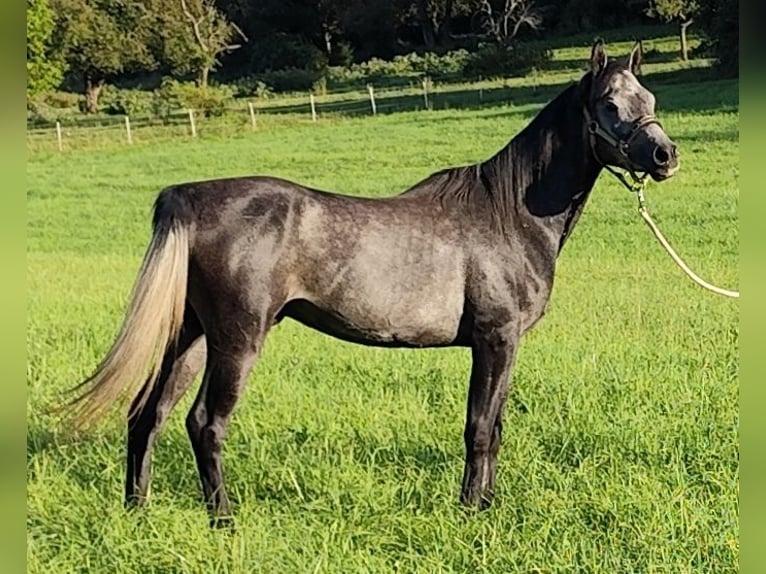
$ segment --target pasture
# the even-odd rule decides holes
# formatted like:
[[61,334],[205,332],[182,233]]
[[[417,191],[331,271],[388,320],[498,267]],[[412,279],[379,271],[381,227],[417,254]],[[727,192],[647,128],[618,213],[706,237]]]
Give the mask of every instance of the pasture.
[[[181,181],[258,173],[282,176],[315,187],[369,197],[396,194],[440,168],[483,160],[500,148],[567,82],[578,77],[588,53],[587,43],[556,52],[568,64],[535,79],[508,81],[513,100],[365,117],[331,116],[319,122],[263,120],[260,131],[134,145],[97,145],[63,154],[30,148],[27,171],[28,327],[27,559],[29,572],[738,572],[738,302],[705,292],[681,275],[636,214],[635,198],[606,173],[602,174],[576,230],[560,256],[552,300],[545,318],[522,342],[509,401],[494,506],[482,514],[467,513],[457,504],[463,461],[463,428],[470,356],[468,350],[391,350],[366,348],[336,341],[287,320],[273,329],[231,425],[223,459],[238,526],[235,534],[210,530],[183,421],[194,393],[184,397],[155,448],[151,501],[146,509],[128,514],[123,508],[124,422],[117,411],[96,432],[75,440],[44,409],[94,369],[113,339],[150,232],[151,204],[161,187]],[[738,82],[714,80],[701,61],[687,66],[664,62],[645,66],[644,83],[658,95],[658,116],[682,153],[682,168],[671,181],[648,186],[649,211],[682,256],[706,279],[726,287],[737,287],[738,243]],[[630,43],[613,43],[608,53],[625,55]],[[674,50],[673,39],[663,39],[657,49]]]

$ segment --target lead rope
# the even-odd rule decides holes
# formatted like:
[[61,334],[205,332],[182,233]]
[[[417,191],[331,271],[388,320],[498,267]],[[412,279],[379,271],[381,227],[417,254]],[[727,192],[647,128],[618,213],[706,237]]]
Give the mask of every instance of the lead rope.
[[692,271],[680,257],[662,234],[646,209],[644,193],[645,182],[642,182],[640,186],[635,190],[638,198],[638,210],[640,215],[647,224],[658,240],[676,264],[696,283],[702,287],[720,295],[733,298],[739,298],[739,292],[718,287],[704,280]]
[[680,257],[662,234],[646,209],[644,193],[648,174],[644,173],[639,175],[631,168],[626,169],[632,180],[631,182],[625,175],[604,162],[600,159],[596,150],[595,137],[599,136],[618,149],[623,155],[627,156],[626,150],[628,145],[640,128],[652,123],[661,124],[654,116],[645,116],[641,118],[631,131],[630,135],[627,140],[619,140],[600,126],[598,122],[594,121],[587,108],[583,108],[591,149],[595,159],[622,183],[628,190],[637,194],[639,213],[655,236],[676,264],[696,283],[702,287],[720,295],[739,299],[739,292],[718,287],[705,281],[692,271]]

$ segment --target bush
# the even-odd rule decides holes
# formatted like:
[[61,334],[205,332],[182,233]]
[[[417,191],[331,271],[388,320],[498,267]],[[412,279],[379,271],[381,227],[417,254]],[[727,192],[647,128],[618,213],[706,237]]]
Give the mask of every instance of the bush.
[[77,94],[62,92],[54,92],[56,93],[37,94],[39,95],[27,99],[27,124],[31,127],[49,127],[57,121],[66,121],[81,117],[81,113],[78,106],[80,102],[85,101],[83,97]]
[[323,71],[319,71],[295,68],[266,72],[254,76],[266,85],[271,87],[274,92],[282,92],[309,91],[313,90],[315,83],[325,75]]
[[226,106],[233,100],[234,90],[228,86],[209,86],[202,88],[192,83],[185,83],[170,79],[164,79],[160,89],[155,92],[154,105],[154,113],[165,118],[172,112],[182,109],[189,108],[202,112],[204,116],[220,116],[225,112]]
[[353,48],[348,42],[340,42],[335,44],[334,44],[329,63],[330,65],[337,66],[347,67],[353,64],[354,58],[354,53]]
[[53,124],[57,121],[61,121],[75,117],[80,116],[79,103],[84,100],[81,95],[67,92],[56,92],[48,92],[35,95],[26,99],[27,117],[27,124],[31,127],[47,127]]
[[234,91],[235,97],[244,97],[249,98],[254,97],[260,99],[267,99],[273,96],[273,90],[268,84],[257,77],[251,76],[247,76],[236,80],[231,86]]
[[114,114],[134,116],[139,115],[147,115],[154,112],[156,95],[152,92],[132,89],[121,89],[110,86],[105,86],[99,98],[100,109],[107,114]]
[[27,125],[30,127],[46,127],[61,119],[63,115],[61,110],[47,105],[39,99],[31,98],[27,100]]
[[314,45],[298,37],[283,35],[267,37],[258,43],[251,60],[251,68],[257,72],[267,72],[278,70],[297,69],[323,73],[328,65],[328,60],[326,55]]
[[365,62],[355,64],[345,67],[332,67],[328,69],[328,83],[335,85],[353,83],[361,85],[368,83],[391,83],[390,80],[405,78],[410,81],[415,77],[427,76],[437,79],[460,75],[469,57],[469,52],[463,49],[459,49],[440,55],[428,52],[421,55],[415,52],[396,56],[391,60],[385,60],[373,58]]
[[41,103],[49,107],[59,109],[77,108],[82,97],[81,95],[68,92],[63,92],[55,91],[45,93],[34,99],[39,103]]
[[552,55],[550,50],[527,44],[518,43],[507,47],[494,44],[486,45],[482,47],[468,58],[463,69],[464,75],[475,78],[480,77],[485,78],[515,76],[521,75],[550,61]]
[[466,50],[457,50],[441,55],[427,52],[422,55],[413,52],[408,54],[395,56],[392,61],[386,61],[374,59],[359,65],[361,69],[372,75],[420,74],[434,76],[444,76],[459,73],[470,55]]
[[312,85],[311,91],[317,95],[326,95],[328,90],[327,78],[326,75],[321,75]]

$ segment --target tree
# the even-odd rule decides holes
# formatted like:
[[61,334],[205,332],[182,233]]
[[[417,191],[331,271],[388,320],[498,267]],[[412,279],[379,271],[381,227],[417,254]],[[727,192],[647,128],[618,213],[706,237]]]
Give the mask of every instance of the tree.
[[336,0],[318,0],[316,3],[317,19],[320,24],[323,46],[327,56],[328,60],[334,55],[336,40],[341,34],[340,18],[339,14],[343,11],[342,1]]
[[64,77],[65,65],[61,58],[54,54],[51,41],[55,28],[54,13],[47,0],[27,0],[27,16],[26,20],[27,40],[27,97],[56,88]]
[[677,19],[679,26],[680,51],[683,62],[688,60],[688,54],[687,29],[693,22],[693,16],[698,8],[697,0],[649,0],[649,6],[646,13],[651,17],[659,18],[667,23]]
[[433,49],[437,42],[443,43],[449,35],[451,21],[454,3],[453,0],[416,0],[415,4],[419,23],[422,30],[424,46],[428,49]]
[[520,31],[523,26],[527,26],[533,30],[539,30],[543,21],[541,12],[536,8],[534,2],[525,0],[504,0],[501,8],[495,8],[490,0],[482,0],[480,10],[478,15],[480,27],[493,38],[498,45],[505,46],[509,45]]
[[477,0],[399,0],[394,2],[400,24],[409,25],[415,24],[420,30],[423,44],[427,50],[432,50],[437,46],[448,46],[452,38],[452,25],[454,19],[463,16],[470,18],[477,5]]
[[695,19],[703,33],[704,41],[708,48],[716,58],[717,68],[722,75],[728,77],[737,77],[739,73],[739,9],[738,0],[698,0],[699,6]]
[[346,38],[351,42],[355,49],[357,57],[363,60],[374,56],[384,58],[390,58],[396,53],[398,27],[401,23],[402,14],[397,2],[386,0],[352,0],[340,16],[340,22]]
[[97,111],[100,91],[107,80],[124,72],[136,69],[151,69],[155,63],[148,47],[154,20],[142,4],[126,0],[50,0],[56,19],[55,43],[63,55],[70,71],[82,81],[86,100],[85,109],[89,114]]
[[153,5],[159,20],[159,34],[162,46],[160,58],[171,66],[178,73],[195,72],[198,86],[207,87],[209,75],[220,63],[220,56],[240,48],[241,44],[232,42],[236,36],[247,42],[247,36],[236,24],[228,20],[224,14],[217,9],[214,0],[154,0]]

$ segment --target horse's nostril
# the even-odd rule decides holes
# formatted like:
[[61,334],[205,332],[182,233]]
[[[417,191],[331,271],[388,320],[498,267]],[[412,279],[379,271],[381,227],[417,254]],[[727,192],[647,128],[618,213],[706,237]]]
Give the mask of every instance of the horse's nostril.
[[670,156],[666,150],[659,146],[657,146],[653,153],[654,160],[657,165],[664,166],[669,162]]
[[672,145],[671,150],[672,157],[676,158],[677,156],[678,158],[677,147],[676,145]]

